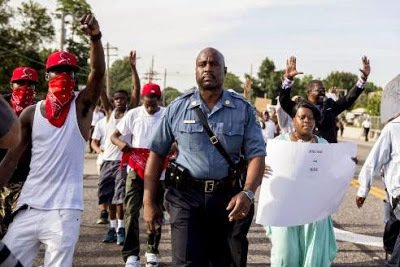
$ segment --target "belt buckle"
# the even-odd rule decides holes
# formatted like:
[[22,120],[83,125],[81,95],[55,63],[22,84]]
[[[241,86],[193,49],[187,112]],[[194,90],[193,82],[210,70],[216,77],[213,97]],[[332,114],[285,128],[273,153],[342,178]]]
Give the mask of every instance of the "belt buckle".
[[213,180],[206,180],[205,183],[204,192],[206,193],[210,193],[214,191],[215,183],[215,181]]

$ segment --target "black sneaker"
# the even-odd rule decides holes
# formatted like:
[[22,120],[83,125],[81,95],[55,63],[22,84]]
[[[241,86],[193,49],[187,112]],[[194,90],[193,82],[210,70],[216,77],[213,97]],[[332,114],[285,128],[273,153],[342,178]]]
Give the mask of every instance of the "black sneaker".
[[117,241],[117,236],[115,228],[109,228],[109,229],[105,236],[104,237],[103,242],[106,243],[112,243]]
[[100,214],[100,216],[98,220],[95,222],[98,224],[108,224],[109,222],[108,218],[109,214],[108,214],[107,210],[102,210]]

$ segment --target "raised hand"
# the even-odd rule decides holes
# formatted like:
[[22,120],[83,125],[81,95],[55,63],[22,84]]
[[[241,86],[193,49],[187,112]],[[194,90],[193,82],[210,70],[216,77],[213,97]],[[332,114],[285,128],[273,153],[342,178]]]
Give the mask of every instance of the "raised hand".
[[129,61],[131,68],[136,67],[136,50],[132,50],[129,55]]
[[287,59],[285,72],[284,73],[284,77],[289,79],[292,80],[293,80],[294,77],[300,74],[303,74],[303,72],[301,72],[297,71],[296,66],[296,57],[292,56],[288,59]]
[[369,59],[365,56],[363,56],[362,59],[362,67],[363,68],[359,69],[361,73],[362,73],[361,78],[362,79],[365,81],[366,81],[370,73],[370,64]]
[[80,19],[81,25],[81,29],[86,35],[90,36],[94,36],[99,34],[100,32],[100,28],[98,23],[96,19],[93,14],[86,14]]

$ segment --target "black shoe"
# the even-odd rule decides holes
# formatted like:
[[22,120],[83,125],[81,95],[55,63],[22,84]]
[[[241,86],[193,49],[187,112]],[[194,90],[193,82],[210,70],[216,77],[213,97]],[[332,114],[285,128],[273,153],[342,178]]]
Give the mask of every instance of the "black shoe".
[[107,224],[109,223],[108,216],[109,215],[107,211],[106,210],[102,210],[100,214],[100,216],[98,220],[95,222],[98,224]]
[[103,242],[106,243],[112,243],[117,241],[117,236],[115,228],[110,228],[104,237]]

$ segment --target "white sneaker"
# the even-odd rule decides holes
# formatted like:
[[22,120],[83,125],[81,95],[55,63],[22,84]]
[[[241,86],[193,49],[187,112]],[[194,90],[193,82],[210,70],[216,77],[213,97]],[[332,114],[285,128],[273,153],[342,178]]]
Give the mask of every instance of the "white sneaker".
[[145,255],[146,257],[146,267],[157,267],[159,266],[158,261],[157,255],[152,253],[147,253],[147,251]]
[[126,262],[125,267],[140,267],[140,261],[137,256],[129,256]]

